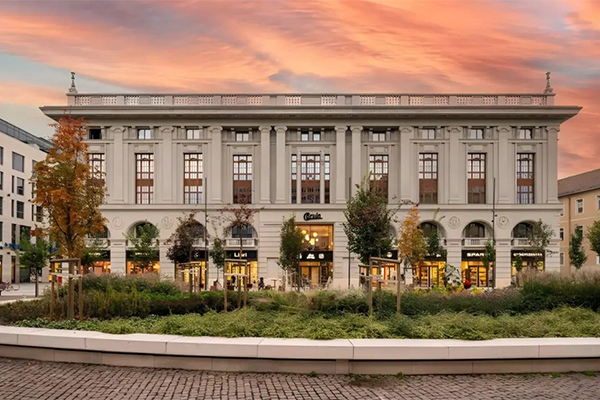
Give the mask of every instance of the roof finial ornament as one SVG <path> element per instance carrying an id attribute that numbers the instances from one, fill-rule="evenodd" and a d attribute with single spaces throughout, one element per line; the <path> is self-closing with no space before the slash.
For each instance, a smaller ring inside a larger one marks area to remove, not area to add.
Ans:
<path id="1" fill-rule="evenodd" d="M 550 78 L 551 72 L 546 72 L 546 87 L 543 93 L 545 94 L 548 93 L 553 93 L 553 89 L 550 83 Z"/>
<path id="2" fill-rule="evenodd" d="M 71 72 L 71 85 L 68 91 L 70 93 L 74 93 L 74 94 L 78 93 L 78 92 L 75 85 L 75 72 Z"/>

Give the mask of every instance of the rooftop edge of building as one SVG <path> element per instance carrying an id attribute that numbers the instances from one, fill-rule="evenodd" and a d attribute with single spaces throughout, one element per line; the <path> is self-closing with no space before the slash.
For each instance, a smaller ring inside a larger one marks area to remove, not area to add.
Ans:
<path id="1" fill-rule="evenodd" d="M 46 152 L 50 151 L 53 146 L 52 142 L 40 137 L 34 135 L 20 128 L 15 125 L 8 122 L 0 118 L 0 132 L 5 134 L 27 144 L 34 144 L 38 146 L 42 151 Z"/>

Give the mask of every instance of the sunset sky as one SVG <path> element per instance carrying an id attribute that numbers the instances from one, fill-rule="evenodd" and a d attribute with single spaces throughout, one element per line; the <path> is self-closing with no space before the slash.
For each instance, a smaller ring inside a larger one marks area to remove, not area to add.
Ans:
<path id="1" fill-rule="evenodd" d="M 583 105 L 582 113 L 563 125 L 560 135 L 559 173 L 562 177 L 600 167 L 600 142 L 597 138 L 600 127 L 600 0 L 472 0 L 468 1 L 388 0 L 353 1 L 319 0 L 228 0 L 202 1 L 130 0 L 12 1 L 0 0 L 0 117 L 40 136 L 50 136 L 49 120 L 38 110 L 39 105 L 66 105 L 65 93 L 70 83 L 69 71 L 77 71 L 77 87 L 82 92 L 164 91 L 177 92 L 314 92 L 327 91 L 362 92 L 543 92 L 546 72 L 551 70 L 557 105 Z"/>

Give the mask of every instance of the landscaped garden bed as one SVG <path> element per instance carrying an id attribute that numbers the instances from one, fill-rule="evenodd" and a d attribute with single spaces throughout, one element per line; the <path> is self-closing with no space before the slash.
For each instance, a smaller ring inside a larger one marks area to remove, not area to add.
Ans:
<path id="1" fill-rule="evenodd" d="M 342 338 L 405 338 L 477 340 L 499 338 L 534 337 L 600 337 L 600 276 L 579 274 L 570 278 L 546 275 L 527 280 L 522 287 L 484 292 L 407 291 L 402 294 L 402 314 L 397 315 L 395 294 L 386 291 L 374 294 L 374 314 L 369 316 L 366 295 L 358 290 L 308 292 L 286 292 L 264 291 L 249 293 L 248 308 L 235 310 L 237 293 L 230 292 L 229 312 L 223 312 L 223 292 L 203 292 L 192 296 L 181 294 L 175 284 L 157 279 L 108 276 L 84 278 L 84 321 L 65 320 L 66 306 L 65 288 L 61 289 L 56 307 L 57 313 L 52 321 L 48 314 L 50 298 L 48 294 L 37 300 L 0 305 L 0 323 L 31 327 L 92 330 L 110 333 L 150 333 L 194 336 L 257 337 L 327 339 Z"/>

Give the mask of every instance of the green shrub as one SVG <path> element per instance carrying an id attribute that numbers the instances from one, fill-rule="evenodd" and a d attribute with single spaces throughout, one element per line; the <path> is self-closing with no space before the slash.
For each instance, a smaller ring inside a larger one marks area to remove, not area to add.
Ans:
<path id="1" fill-rule="evenodd" d="M 596 311 L 600 311 L 600 274 L 592 274 L 583 272 L 579 272 L 568 276 L 561 276 L 557 274 L 538 274 L 535 279 L 528 279 L 523 285 L 522 293 L 524 302 L 527 306 L 527 311 L 549 310 L 564 306 L 587 308 Z"/>
<path id="2" fill-rule="evenodd" d="M 30 319 L 42 318 L 47 316 L 49 311 L 49 297 L 42 297 L 38 299 L 26 301 L 20 301 L 4 304 L 0 304 L 0 324 L 10 324 L 18 321 Z"/>
<path id="3" fill-rule="evenodd" d="M 174 281 L 162 279 L 155 274 L 129 275 L 124 276 L 112 274 L 104 274 L 99 276 L 91 275 L 86 275 L 83 279 L 83 291 L 107 291 L 109 287 L 118 292 L 128 292 L 134 289 L 140 292 L 162 295 L 177 295 L 182 293 Z"/>

